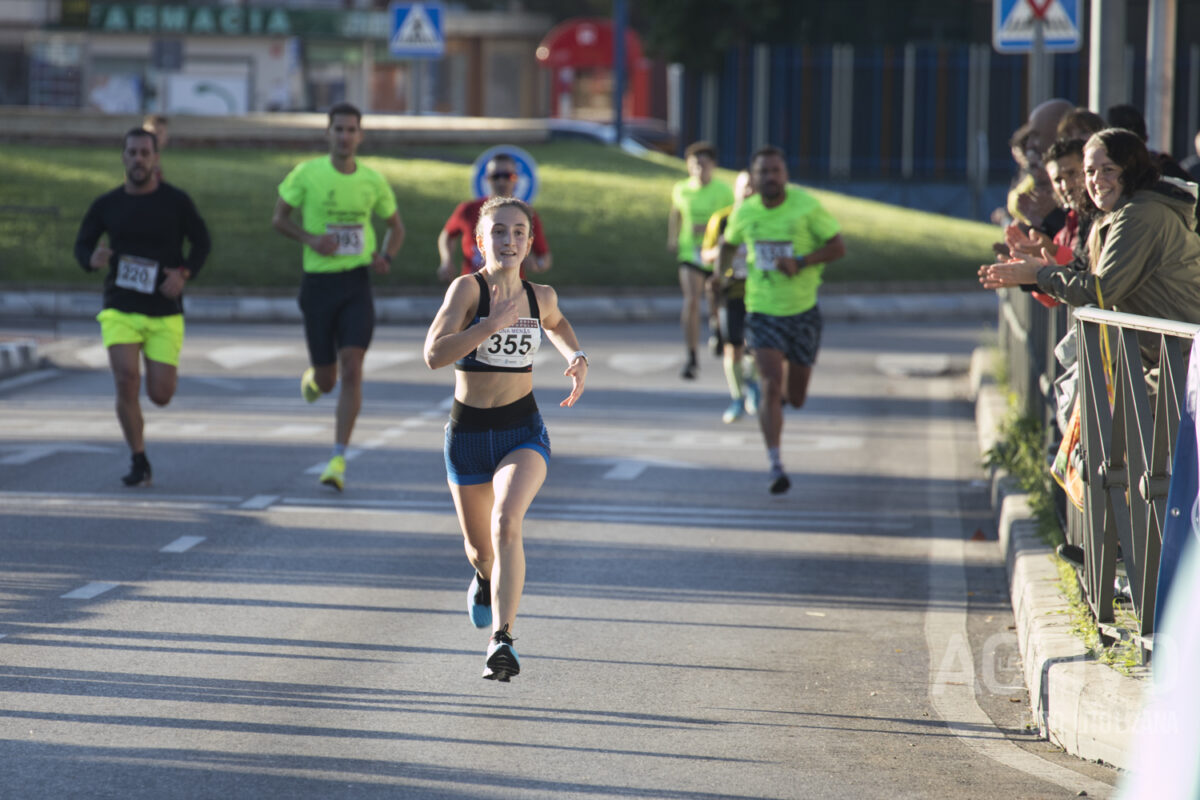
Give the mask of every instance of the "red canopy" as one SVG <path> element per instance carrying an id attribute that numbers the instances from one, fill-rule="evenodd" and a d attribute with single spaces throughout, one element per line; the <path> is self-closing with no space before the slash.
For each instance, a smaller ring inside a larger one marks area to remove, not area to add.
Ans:
<path id="1" fill-rule="evenodd" d="M 536 53 L 537 61 L 547 68 L 569 67 L 578 69 L 597 68 L 611 68 L 613 64 L 613 28 L 611 20 L 604 18 L 581 18 L 564 22 L 554 27 L 539 44 Z M 642 50 L 638 36 L 631 28 L 625 28 L 625 51 L 627 66 L 632 69 L 639 63 L 642 57 Z"/>

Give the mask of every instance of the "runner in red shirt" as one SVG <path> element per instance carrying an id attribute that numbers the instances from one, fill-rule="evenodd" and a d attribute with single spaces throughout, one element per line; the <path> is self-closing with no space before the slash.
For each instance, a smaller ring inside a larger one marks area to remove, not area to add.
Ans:
<path id="1" fill-rule="evenodd" d="M 482 197 L 458 205 L 444 226 L 438 237 L 438 246 L 440 262 L 437 273 L 440 280 L 449 281 L 458 274 L 467 275 L 478 271 L 484 264 L 476 246 L 475 235 L 481 208 L 489 197 Z M 517 180 L 517 164 L 511 156 L 497 155 L 486 164 L 485 177 L 491 189 L 491 196 L 512 196 Z M 547 271 L 551 265 L 551 256 L 540 219 L 534 212 L 532 223 L 532 249 L 521 265 L 520 276 L 523 280 L 527 273 L 539 273 Z M 461 269 L 455 269 L 453 253 L 453 239 L 461 237 L 462 262 Z"/>

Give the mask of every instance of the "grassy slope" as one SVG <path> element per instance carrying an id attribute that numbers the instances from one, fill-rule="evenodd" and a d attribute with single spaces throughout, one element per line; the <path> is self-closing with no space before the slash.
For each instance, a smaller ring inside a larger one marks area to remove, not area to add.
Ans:
<path id="1" fill-rule="evenodd" d="M 672 260 L 664 247 L 671 184 L 683 175 L 680 161 L 659 155 L 640 160 L 610 148 L 583 142 L 558 142 L 527 148 L 539 163 L 541 190 L 535 204 L 544 221 L 556 262 L 548 278 L 555 286 L 673 287 L 678 284 Z M 296 285 L 299 268 L 299 246 L 273 232 L 269 223 L 279 181 L 294 164 L 314 153 L 225 149 L 167 151 L 163 161 L 167 179 L 191 193 L 213 234 L 215 248 L 197 288 L 290 288 Z M 71 250 L 78 223 L 92 199 L 121 182 L 119 150 L 8 145 L 0 153 L 0 281 L 37 285 L 97 284 L 74 265 Z M 989 226 L 824 192 L 815 192 L 843 227 L 849 256 L 826 270 L 826 281 L 878 282 L 971 279 L 976 265 L 988 256 L 996 232 Z M 478 151 L 471 147 L 439 147 L 364 156 L 364 162 L 380 170 L 395 189 L 409 236 L 391 275 L 378 281 L 379 286 L 435 288 L 436 234 L 456 204 L 467 197 L 470 163 Z M 4 206 L 52 206 L 58 208 L 58 218 L 7 211 Z"/>

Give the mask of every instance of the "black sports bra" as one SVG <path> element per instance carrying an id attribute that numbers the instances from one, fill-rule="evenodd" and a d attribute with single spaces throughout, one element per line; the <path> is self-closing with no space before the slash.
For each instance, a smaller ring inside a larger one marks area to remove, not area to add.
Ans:
<path id="1" fill-rule="evenodd" d="M 510 356 L 524 355 L 531 347 L 535 353 L 541 337 L 539 308 L 534 290 L 529 281 L 521 280 L 529 303 L 531 319 L 538 321 L 536 329 L 531 330 L 529 334 L 519 334 L 507 337 L 500 337 L 499 333 L 492 336 L 481 347 L 493 344 L 497 350 Z M 472 372 L 503 372 L 526 373 L 532 371 L 532 362 L 523 366 L 512 367 L 498 366 L 486 363 L 478 358 L 475 350 L 454 363 L 457 370 Z M 490 313 L 490 291 L 485 278 L 479 272 L 473 275 L 479 286 L 479 299 L 476 312 L 469 326 L 477 324 Z"/>

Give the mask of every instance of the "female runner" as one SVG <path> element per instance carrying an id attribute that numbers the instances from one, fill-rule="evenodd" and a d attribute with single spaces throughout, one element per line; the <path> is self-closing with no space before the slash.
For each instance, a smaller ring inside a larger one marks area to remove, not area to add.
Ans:
<path id="1" fill-rule="evenodd" d="M 475 238 L 486 265 L 477 273 L 453 280 L 426 337 L 423 359 L 432 370 L 454 363 L 456 370 L 454 400 L 445 440 L 445 458 L 449 485 L 464 536 L 466 554 L 476 573 L 468 590 L 468 612 L 475 627 L 493 629 L 482 677 L 506 682 L 521 670 L 512 635 L 525 576 L 522 528 L 524 515 L 546 478 L 550 452 L 549 437 L 532 394 L 532 365 L 543 333 L 569 363 L 564 375 L 572 379 L 571 394 L 559 404 L 571 408 L 583 393 L 588 363 L 571 326 L 559 309 L 554 289 L 519 279 L 519 267 L 531 248 L 531 209 L 513 197 L 493 197 L 482 207 Z"/>

